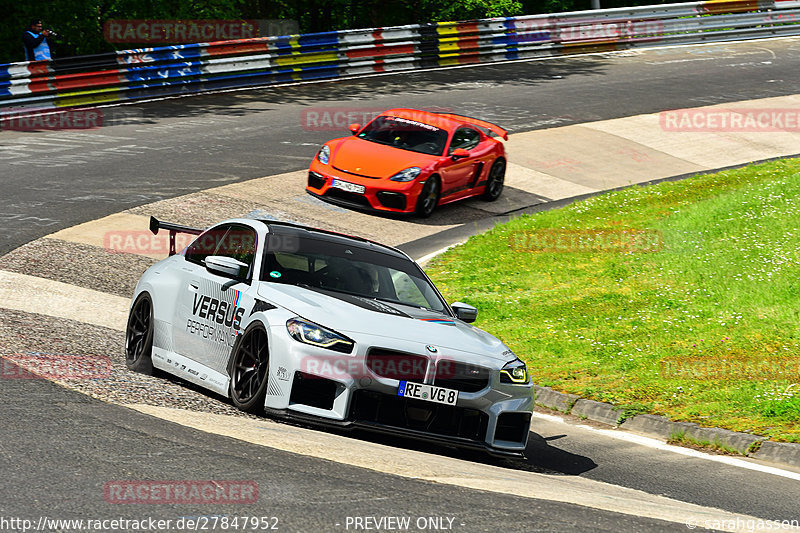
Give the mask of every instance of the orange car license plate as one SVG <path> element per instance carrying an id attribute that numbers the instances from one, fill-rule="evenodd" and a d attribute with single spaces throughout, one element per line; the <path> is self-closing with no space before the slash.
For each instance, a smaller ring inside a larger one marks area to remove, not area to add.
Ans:
<path id="1" fill-rule="evenodd" d="M 361 194 L 365 193 L 365 186 L 344 181 L 337 179 L 333 179 L 331 186 L 336 188 L 350 192 Z"/>

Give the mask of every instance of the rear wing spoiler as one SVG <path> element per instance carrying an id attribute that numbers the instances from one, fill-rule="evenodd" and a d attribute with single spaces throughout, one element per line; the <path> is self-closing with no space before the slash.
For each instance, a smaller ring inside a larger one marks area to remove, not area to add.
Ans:
<path id="1" fill-rule="evenodd" d="M 171 256 L 176 254 L 175 245 L 175 237 L 176 233 L 186 233 L 198 235 L 202 233 L 205 230 L 176 224 L 164 222 L 160 221 L 153 216 L 150 216 L 149 230 L 155 235 L 158 234 L 159 229 L 169 230 L 169 255 Z"/>
<path id="2" fill-rule="evenodd" d="M 485 121 L 466 116 L 448 113 L 436 113 L 440 116 L 461 121 L 466 121 L 472 124 L 486 129 L 500 136 L 506 141 L 508 141 L 508 132 L 495 124 Z"/>

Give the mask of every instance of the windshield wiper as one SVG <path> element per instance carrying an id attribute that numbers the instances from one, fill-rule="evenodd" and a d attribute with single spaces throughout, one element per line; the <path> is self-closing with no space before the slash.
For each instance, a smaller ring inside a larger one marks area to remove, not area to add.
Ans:
<path id="1" fill-rule="evenodd" d="M 365 140 L 379 144 L 390 146 L 393 146 L 391 142 L 387 142 L 381 141 L 380 140 L 369 137 L 358 137 L 361 139 Z"/>
<path id="2" fill-rule="evenodd" d="M 442 310 L 437 310 L 432 308 L 411 303 L 392 299 L 388 298 L 370 296 L 365 298 L 370 298 L 375 300 L 380 301 L 397 304 L 409 307 L 411 307 L 449 316 Z"/>

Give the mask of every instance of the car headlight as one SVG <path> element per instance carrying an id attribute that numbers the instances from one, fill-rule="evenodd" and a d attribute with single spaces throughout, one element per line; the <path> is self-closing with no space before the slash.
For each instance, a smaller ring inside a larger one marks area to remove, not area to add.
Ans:
<path id="1" fill-rule="evenodd" d="M 287 321 L 286 326 L 289 333 L 294 339 L 300 342 L 332 350 L 343 353 L 351 353 L 354 343 L 352 340 L 332 330 L 323 327 L 317 324 L 298 318 L 292 318 Z"/>
<path id="2" fill-rule="evenodd" d="M 412 181 L 414 179 L 420 174 L 421 170 L 419 167 L 410 167 L 399 172 L 394 175 L 390 178 L 391 181 L 404 182 Z"/>
<path id="3" fill-rule="evenodd" d="M 317 159 L 323 164 L 328 164 L 330 157 L 330 149 L 328 145 L 323 145 L 319 151 L 317 155 Z"/>
<path id="4" fill-rule="evenodd" d="M 501 383 L 520 384 L 527 384 L 529 379 L 527 369 L 525 363 L 517 358 L 515 360 L 508 363 L 500 370 L 500 379 Z"/>

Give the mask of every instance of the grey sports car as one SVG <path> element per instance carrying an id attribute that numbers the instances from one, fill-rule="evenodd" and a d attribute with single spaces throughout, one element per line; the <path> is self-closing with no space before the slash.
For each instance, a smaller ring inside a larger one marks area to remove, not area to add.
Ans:
<path id="1" fill-rule="evenodd" d="M 526 447 L 533 405 L 532 386 L 525 364 L 500 340 L 471 325 L 478 310 L 463 303 L 448 304 L 420 267 L 402 251 L 363 239 L 298 225 L 267 220 L 231 219 L 202 230 L 151 219 L 151 231 L 169 230 L 172 247 L 170 257 L 152 266 L 141 277 L 132 299 L 126 335 L 126 362 L 130 369 L 145 372 L 158 368 L 230 398 L 240 409 L 319 424 L 371 429 L 458 446 L 485 449 L 494 454 L 521 455 Z M 177 232 L 197 234 L 197 238 L 183 251 L 175 254 L 174 239 Z"/>

